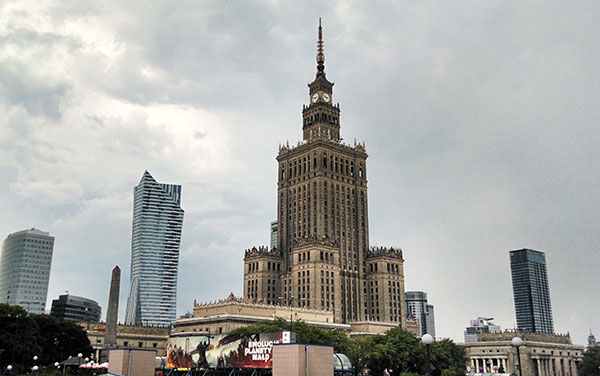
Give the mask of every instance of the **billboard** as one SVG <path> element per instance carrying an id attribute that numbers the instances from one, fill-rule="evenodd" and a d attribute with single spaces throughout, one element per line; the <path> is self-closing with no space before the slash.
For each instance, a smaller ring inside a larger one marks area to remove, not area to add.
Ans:
<path id="1" fill-rule="evenodd" d="M 278 332 L 275 333 L 239 334 L 217 335 L 212 336 L 188 334 L 180 336 L 171 336 L 167 343 L 167 357 L 166 368 L 272 368 L 272 349 L 274 343 L 289 343 L 291 338 L 290 332 Z"/>

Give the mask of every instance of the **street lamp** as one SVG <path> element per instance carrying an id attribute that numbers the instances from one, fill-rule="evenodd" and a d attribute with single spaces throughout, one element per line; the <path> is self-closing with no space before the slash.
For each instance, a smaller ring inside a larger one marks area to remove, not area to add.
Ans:
<path id="1" fill-rule="evenodd" d="M 13 365 L 8 365 L 7 368 L 8 373 L 10 374 L 13 367 L 11 366 Z"/>
<path id="2" fill-rule="evenodd" d="M 519 374 L 519 376 L 522 376 L 521 364 L 519 347 L 523 344 L 523 340 L 519 337 L 514 337 L 511 342 L 514 347 L 516 347 L 517 353 L 517 362 Z"/>
<path id="3" fill-rule="evenodd" d="M 430 346 L 434 341 L 433 337 L 429 334 L 426 334 L 422 336 L 422 341 L 426 346 L 427 353 L 426 364 L 427 371 L 426 375 L 430 376 L 430 368 L 431 370 L 430 363 Z"/>
<path id="4" fill-rule="evenodd" d="M 80 370 L 79 372 L 80 362 L 83 355 L 82 353 L 78 353 L 77 358 L 78 356 L 78 365 L 77 372 L 79 375 Z"/>
<path id="5" fill-rule="evenodd" d="M 35 354 L 33 357 L 34 366 L 32 368 L 32 373 L 33 373 L 38 370 L 38 366 L 34 363 L 37 362 L 38 358 L 37 354 L 36 356 Z"/>

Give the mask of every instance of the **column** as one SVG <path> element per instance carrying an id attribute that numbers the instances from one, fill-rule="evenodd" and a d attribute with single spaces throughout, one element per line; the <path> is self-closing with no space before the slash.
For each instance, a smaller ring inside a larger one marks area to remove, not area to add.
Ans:
<path id="1" fill-rule="evenodd" d="M 562 371 L 560 367 L 560 365 L 559 358 L 554 358 L 554 362 L 556 371 L 556 376 L 562 376 Z"/>
<path id="2" fill-rule="evenodd" d="M 507 358 L 502 358 L 501 361 L 501 363 L 505 373 L 508 373 L 507 366 Z"/>
<path id="3" fill-rule="evenodd" d="M 537 370 L 538 372 L 538 376 L 543 376 L 542 370 L 541 367 L 541 359 L 536 359 Z"/>
<path id="4" fill-rule="evenodd" d="M 571 362 L 573 366 L 572 367 L 572 376 L 578 376 L 577 367 L 577 365 L 575 361 L 571 361 L 570 364 Z"/>
<path id="5" fill-rule="evenodd" d="M 471 368 L 473 372 L 473 373 L 477 373 L 476 367 L 475 364 L 475 359 L 473 358 L 471 358 Z"/>

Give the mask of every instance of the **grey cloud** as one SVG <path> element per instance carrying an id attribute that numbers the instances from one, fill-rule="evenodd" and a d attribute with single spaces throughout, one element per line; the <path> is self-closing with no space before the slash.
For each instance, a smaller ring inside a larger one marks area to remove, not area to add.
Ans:
<path id="1" fill-rule="evenodd" d="M 22 106 L 33 115 L 47 117 L 55 120 L 61 118 L 61 104 L 64 98 L 69 92 L 70 85 L 65 82 L 52 82 L 53 80 L 36 74 L 34 68 L 13 59 L 2 59 L 0 62 L 0 92 L 10 105 L 18 105 Z"/>
<path id="2" fill-rule="evenodd" d="M 598 151 L 600 39 L 597 32 L 598 4 L 591 2 L 540 4 L 513 2 L 393 3 L 376 0 L 364 6 L 347 2 L 224 3 L 220 2 L 152 4 L 135 2 L 113 3 L 98 1 L 84 5 L 64 4 L 50 9 L 51 21 L 60 24 L 84 20 L 113 45 L 103 49 L 94 45 L 95 34 L 67 35 L 63 29 L 44 34 L 15 24 L 10 43 L 20 49 L 29 39 L 36 48 L 48 45 L 48 59 L 53 65 L 73 67 L 68 78 L 59 72 L 48 81 L 36 69 L 38 62 L 23 55 L 0 69 L 3 96 L 1 105 L 10 111 L 9 132 L 0 157 L 0 173 L 19 188 L 0 195 L 0 202 L 9 214 L 0 218 L 5 233 L 36 224 L 57 234 L 57 257 L 54 262 L 50 297 L 74 284 L 67 277 L 72 255 L 89 254 L 91 269 L 81 269 L 108 278 L 114 260 L 129 270 L 131 190 L 144 169 L 149 168 L 158 179 L 183 184 L 184 232 L 182 241 L 178 311 L 190 310 L 193 299 L 207 300 L 241 292 L 243 248 L 268 243 L 268 223 L 275 218 L 277 144 L 288 139 L 294 144 L 301 136 L 301 105 L 307 101 L 307 83 L 313 78 L 317 17 L 323 15 L 327 77 L 335 82 L 334 97 L 342 109 L 342 134 L 346 142 L 365 139 L 369 156 L 370 239 L 373 244 L 401 246 L 404 250 L 407 289 L 425 289 L 436 308 L 437 334 L 461 341 L 463 327 L 476 315 L 492 315 L 504 329 L 514 322 L 507 252 L 512 249 L 529 246 L 547 252 L 556 330 L 570 331 L 576 343 L 584 343 L 588 328 L 598 328 L 598 303 L 593 294 L 597 260 L 600 165 Z M 178 124 L 149 125 L 147 108 L 154 105 L 176 105 L 212 111 L 223 123 L 189 125 L 203 163 L 197 162 L 170 130 Z M 60 183 L 74 199 L 52 207 L 39 204 L 34 197 Z M 46 142 L 31 137 L 45 129 L 14 107 L 22 106 L 33 115 L 48 117 L 55 132 Z M 127 110 L 89 111 L 86 95 L 128 104 Z M 106 303 L 106 287 L 80 284 L 82 294 Z M 224 148 L 208 153 L 217 131 L 225 131 Z M 21 118 L 27 132 L 18 131 Z M 15 75 L 22 70 L 28 72 L 25 78 Z M 77 124 L 66 124 L 64 114 Z M 121 291 L 127 291 L 125 274 Z"/>

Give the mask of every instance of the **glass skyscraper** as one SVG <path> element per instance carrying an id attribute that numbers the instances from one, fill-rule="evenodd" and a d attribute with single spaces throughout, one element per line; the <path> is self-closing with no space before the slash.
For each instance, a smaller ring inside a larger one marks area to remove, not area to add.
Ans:
<path id="1" fill-rule="evenodd" d="M 411 315 L 416 319 L 419 329 L 420 335 L 429 334 L 435 338 L 434 308 L 435 307 L 427 302 L 427 293 L 420 291 L 407 291 L 405 294 L 406 310 L 407 314 Z"/>
<path id="2" fill-rule="evenodd" d="M 168 325 L 176 319 L 176 298 L 179 251 L 184 212 L 180 205 L 181 193 L 181 185 L 160 184 L 151 176 L 149 172 L 145 171 L 139 184 L 134 189 L 134 205 L 132 235 L 132 248 L 130 290 L 126 310 L 126 323 L 134 325 Z"/>
<path id="3" fill-rule="evenodd" d="M 4 240 L 0 262 L 0 303 L 4 303 L 21 306 L 29 312 L 37 314 L 44 314 L 53 252 L 54 238 L 47 233 L 33 228 L 11 234 Z"/>
<path id="4" fill-rule="evenodd" d="M 543 252 L 527 249 L 510 251 L 510 260 L 513 290 L 517 325 L 518 329 L 526 332 L 554 334 L 552 313 L 549 290 L 545 256 Z"/>

